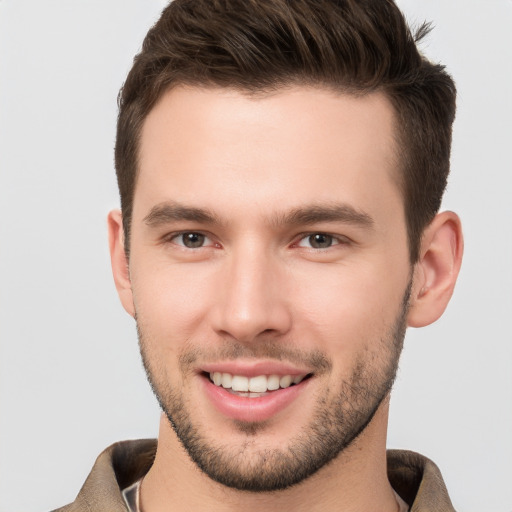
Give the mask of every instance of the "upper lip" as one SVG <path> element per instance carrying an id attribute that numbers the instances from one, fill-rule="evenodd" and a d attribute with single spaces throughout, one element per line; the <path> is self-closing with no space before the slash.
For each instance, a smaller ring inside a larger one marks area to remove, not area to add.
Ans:
<path id="1" fill-rule="evenodd" d="M 259 361 L 255 362 L 243 361 L 224 361 L 226 362 L 208 363 L 200 366 L 200 372 L 213 373 L 213 372 L 228 373 L 234 375 L 241 375 L 249 377 L 254 377 L 262 375 L 289 375 L 293 376 L 300 375 L 305 375 L 311 373 L 307 368 L 300 368 L 295 365 L 280 361 Z"/>

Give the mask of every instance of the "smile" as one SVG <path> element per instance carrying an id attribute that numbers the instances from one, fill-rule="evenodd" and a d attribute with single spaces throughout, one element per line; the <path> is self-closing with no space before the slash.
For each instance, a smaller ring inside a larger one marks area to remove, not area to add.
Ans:
<path id="1" fill-rule="evenodd" d="M 211 381 L 217 386 L 236 393 L 245 393 L 241 396 L 257 397 L 264 393 L 271 391 L 275 391 L 279 389 L 284 389 L 300 383 L 307 377 L 307 374 L 297 375 L 261 375 L 250 377 L 221 372 L 211 372 L 209 375 Z"/>
<path id="2" fill-rule="evenodd" d="M 309 389 L 315 379 L 313 373 L 297 373 L 295 368 L 287 368 L 282 364 L 264 363 L 263 367 L 247 366 L 243 369 L 240 364 L 223 363 L 222 371 L 218 371 L 214 368 L 203 369 L 201 373 L 204 393 L 211 403 L 222 416 L 243 422 L 260 422 L 268 420 L 290 407 Z M 232 366 L 229 370 L 226 366 Z"/>

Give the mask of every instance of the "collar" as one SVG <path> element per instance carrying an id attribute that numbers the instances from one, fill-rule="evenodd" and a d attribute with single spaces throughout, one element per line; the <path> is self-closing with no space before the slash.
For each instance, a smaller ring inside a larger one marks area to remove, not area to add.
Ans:
<path id="1" fill-rule="evenodd" d="M 153 463 L 156 452 L 157 441 L 153 439 L 126 441 L 113 444 L 100 454 L 92 470 L 73 504 L 54 512 L 90 511 L 127 512 L 126 503 L 121 492 L 140 480 L 149 470 Z M 400 450 L 387 450 L 388 478 L 394 490 L 411 508 L 411 512 L 455 512 L 439 470 L 431 460 L 415 452 Z"/>

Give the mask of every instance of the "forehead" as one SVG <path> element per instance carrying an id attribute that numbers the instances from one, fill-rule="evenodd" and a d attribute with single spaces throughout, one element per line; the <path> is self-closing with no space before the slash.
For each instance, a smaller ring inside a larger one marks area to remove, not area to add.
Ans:
<path id="1" fill-rule="evenodd" d="M 246 206 L 260 204 L 265 209 L 270 201 L 292 208 L 301 202 L 323 202 L 346 201 L 349 195 L 354 200 L 371 201 L 373 196 L 398 193 L 393 109 L 384 94 L 374 93 L 358 97 L 318 88 L 292 87 L 269 94 L 252 96 L 228 89 L 178 87 L 166 93 L 148 115 L 141 134 L 139 173 L 135 194 L 135 204 L 140 200 L 156 202 L 174 199 L 191 203 L 200 201 L 202 206 L 217 208 L 227 203 L 236 204 L 242 195 Z"/>

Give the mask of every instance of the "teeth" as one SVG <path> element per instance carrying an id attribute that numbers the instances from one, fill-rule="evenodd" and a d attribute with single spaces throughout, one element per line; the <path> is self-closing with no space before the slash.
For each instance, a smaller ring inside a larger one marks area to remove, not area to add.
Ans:
<path id="1" fill-rule="evenodd" d="M 267 380 L 267 384 L 268 390 L 275 390 L 279 389 L 280 383 L 280 379 L 278 375 L 270 375 Z"/>
<path id="2" fill-rule="evenodd" d="M 249 381 L 249 391 L 254 392 L 258 392 L 262 393 L 267 391 L 267 380 L 266 376 L 262 375 L 263 376 L 252 377 Z"/>
<path id="3" fill-rule="evenodd" d="M 282 388 L 286 388 L 290 386 L 292 382 L 293 378 L 289 375 L 285 375 L 280 378 L 280 387 Z"/>
<path id="4" fill-rule="evenodd" d="M 233 375 L 228 373 L 214 372 L 210 372 L 210 379 L 215 385 L 241 393 L 264 393 L 268 391 L 274 391 L 280 388 L 285 388 L 289 387 L 293 384 L 299 384 L 307 375 L 280 375 L 262 375 L 250 378 L 240 375 Z"/>
<path id="5" fill-rule="evenodd" d="M 231 388 L 232 386 L 232 377 L 231 375 L 227 373 L 223 373 L 222 376 L 222 382 L 221 380 L 222 387 L 227 388 Z"/>
<path id="6" fill-rule="evenodd" d="M 232 381 L 231 390 L 241 392 L 245 392 L 249 391 L 249 379 L 246 377 L 236 375 L 232 377 Z"/>

